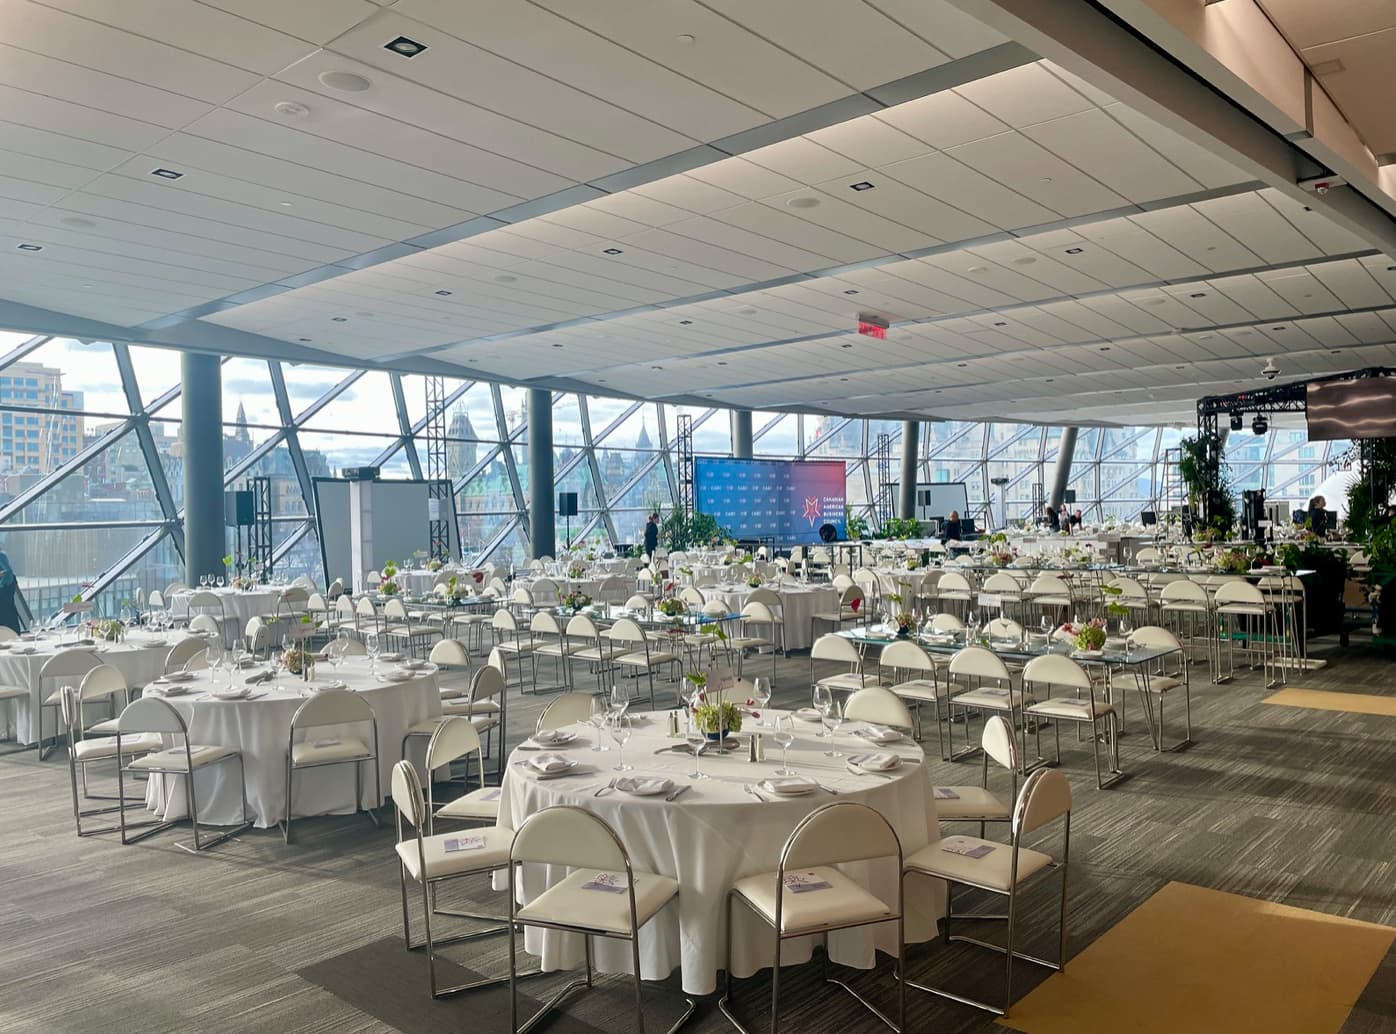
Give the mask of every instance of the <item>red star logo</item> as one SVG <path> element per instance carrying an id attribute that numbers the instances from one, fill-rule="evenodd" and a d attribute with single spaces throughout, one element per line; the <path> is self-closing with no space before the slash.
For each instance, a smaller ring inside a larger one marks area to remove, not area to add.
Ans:
<path id="1" fill-rule="evenodd" d="M 818 497 L 805 497 L 803 517 L 807 519 L 812 527 L 821 515 L 821 504 Z"/>

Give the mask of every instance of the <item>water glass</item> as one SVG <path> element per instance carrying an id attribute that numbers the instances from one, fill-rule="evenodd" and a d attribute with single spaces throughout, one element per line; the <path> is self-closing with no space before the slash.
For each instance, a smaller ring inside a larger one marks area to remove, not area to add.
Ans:
<path id="1" fill-rule="evenodd" d="M 376 678 L 378 675 L 378 659 L 381 645 L 379 634 L 375 631 L 370 631 L 364 636 L 366 649 L 370 659 L 370 668 L 372 675 Z"/>
<path id="2" fill-rule="evenodd" d="M 618 762 L 614 770 L 623 772 L 632 770 L 633 766 L 626 764 L 624 760 L 624 746 L 631 736 L 632 728 L 631 719 L 623 713 L 612 717 L 610 725 L 610 732 L 612 740 L 616 744 L 618 753 Z"/>
<path id="3" fill-rule="evenodd" d="M 780 776 L 792 776 L 797 773 L 789 767 L 787 753 L 789 747 L 794 743 L 794 732 L 793 717 L 789 715 L 777 715 L 774 720 L 774 730 L 772 734 L 772 740 L 782 751 L 781 767 L 774 773 Z"/>
<path id="4" fill-rule="evenodd" d="M 609 749 L 602 741 L 602 734 L 607 724 L 610 712 L 609 705 L 607 699 L 600 695 L 596 695 L 591 698 L 589 723 L 595 728 L 595 735 L 592 750 L 598 752 L 605 751 Z"/>
<path id="5" fill-rule="evenodd" d="M 768 679 L 758 677 L 753 680 L 753 698 L 759 707 L 764 711 L 768 708 L 772 695 L 772 688 Z M 765 727 L 770 723 L 763 717 L 758 723 L 761 727 Z"/>
<path id="6" fill-rule="evenodd" d="M 824 715 L 822 723 L 827 730 L 827 735 L 831 739 L 839 732 L 844 721 L 843 710 L 836 701 L 831 704 L 828 713 Z M 825 756 L 836 758 L 844 756 L 842 751 L 834 747 L 824 752 Z"/>
<path id="7" fill-rule="evenodd" d="M 812 704 L 821 717 L 821 736 L 827 739 L 830 734 L 825 723 L 834 705 L 832 692 L 827 686 L 816 684 L 812 691 Z"/>
<path id="8" fill-rule="evenodd" d="M 699 726 L 695 716 L 690 715 L 685 735 L 685 741 L 692 751 L 694 762 L 691 778 L 698 780 L 709 778 L 707 774 L 701 772 L 699 760 L 700 755 L 707 743 L 706 735 Z"/>
<path id="9" fill-rule="evenodd" d="M 624 716 L 628 709 L 630 702 L 629 695 L 622 691 L 619 686 L 613 684 L 610 696 L 610 709 L 617 716 Z"/>

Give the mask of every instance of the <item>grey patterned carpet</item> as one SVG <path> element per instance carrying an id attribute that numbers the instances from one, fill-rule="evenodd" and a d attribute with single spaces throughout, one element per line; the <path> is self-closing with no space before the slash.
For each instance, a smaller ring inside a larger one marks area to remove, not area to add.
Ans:
<path id="1" fill-rule="evenodd" d="M 425 957 L 401 950 L 399 892 L 390 821 L 376 830 L 363 815 L 298 821 L 298 842 L 287 848 L 276 831 L 253 831 L 196 858 L 174 846 L 184 829 L 124 849 L 113 837 L 75 838 L 69 808 L 67 769 L 60 752 L 41 765 L 30 750 L 0 761 L 0 1032 L 83 1034 L 222 1032 L 487 1032 L 508 1030 L 508 991 L 493 990 L 439 1003 L 428 997 Z M 1105 793 L 1094 789 L 1088 748 L 1063 735 L 1063 764 L 1077 794 L 1073 823 L 1070 943 L 1078 951 L 1171 879 L 1396 926 L 1396 778 L 1396 718 L 1263 705 L 1266 693 L 1255 674 L 1218 688 L 1194 668 L 1194 748 L 1178 754 L 1153 755 L 1134 706 L 1122 750 L 1129 781 Z M 823 985 L 816 962 L 788 970 L 782 980 L 785 1030 L 818 1034 L 882 1029 L 839 990 Z M 1355 641 L 1350 651 L 1319 645 L 1331 668 L 1292 684 L 1309 688 L 1396 695 L 1396 666 Z M 994 962 L 973 947 L 930 944 L 912 949 L 911 975 L 987 996 L 997 988 Z M 582 1033 L 633 1030 L 631 983 L 604 976 L 544 1030 Z M 913 992 L 908 997 L 910 1029 L 958 1033 L 999 1029 L 981 1012 Z M 1396 1031 L 1395 955 L 1378 970 L 1343 1034 Z M 474 973 L 502 973 L 505 942 L 497 938 L 445 949 L 444 954 Z M 664 1031 L 685 1004 L 675 985 L 646 988 L 647 1030 Z M 766 1030 L 769 977 L 739 982 L 738 1007 L 754 1029 Z M 776 704 L 804 703 L 809 683 L 808 658 L 782 660 Z M 892 987 L 885 965 L 852 981 L 876 1001 L 891 1005 Z M 1029 922 L 1028 950 L 1051 951 L 1046 899 Z M 704 1034 L 732 1029 L 708 1002 L 686 1029 Z M 512 704 L 511 723 L 521 736 L 547 695 Z M 938 782 L 967 782 L 977 777 L 977 766 L 934 764 Z M 546 997 L 568 977 L 559 974 L 523 984 L 531 1001 Z M 1021 965 L 1019 995 L 1043 977 Z"/>

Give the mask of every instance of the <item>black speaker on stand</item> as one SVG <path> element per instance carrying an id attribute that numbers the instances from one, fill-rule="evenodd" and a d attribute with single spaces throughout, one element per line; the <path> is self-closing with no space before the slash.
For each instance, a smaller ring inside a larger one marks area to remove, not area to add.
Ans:
<path id="1" fill-rule="evenodd" d="M 578 514 L 578 492 L 559 492 L 557 506 L 557 515 L 566 517 L 566 538 L 568 552 L 572 547 L 570 525 L 571 518 Z"/>
<path id="2" fill-rule="evenodd" d="M 234 554 L 240 562 L 245 556 L 246 550 L 245 529 L 250 528 L 255 522 L 254 492 L 248 490 L 225 491 L 225 526 L 235 528 L 235 545 Z"/>

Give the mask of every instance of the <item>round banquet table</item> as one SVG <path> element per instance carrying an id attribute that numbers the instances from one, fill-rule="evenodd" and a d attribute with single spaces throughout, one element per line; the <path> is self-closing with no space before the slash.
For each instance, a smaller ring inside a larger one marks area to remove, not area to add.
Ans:
<path id="1" fill-rule="evenodd" d="M 291 719 L 315 686 L 324 686 L 336 677 L 365 698 L 377 720 L 382 799 L 375 799 L 372 771 L 364 771 L 362 807 L 375 807 L 390 796 L 391 769 L 400 756 L 402 739 L 410 726 L 442 713 L 435 665 L 426 665 L 401 682 L 371 675 L 368 657 L 346 657 L 337 675 L 325 661 L 318 664 L 314 683 L 283 672 L 278 690 L 265 683 L 252 686 L 250 698 L 225 702 L 208 696 L 214 674 L 206 669 L 186 684 L 187 692 L 167 698 L 185 720 L 193 744 L 237 746 L 243 755 L 249 811 L 257 828 L 270 828 L 285 817 L 286 756 Z M 354 773 L 348 764 L 298 770 L 291 809 L 295 818 L 353 812 Z M 200 822 L 230 826 L 241 821 L 241 794 L 236 763 L 220 763 L 198 771 L 196 786 Z M 166 820 L 188 816 L 181 777 L 152 777 L 147 788 L 147 805 Z M 316 726 L 308 732 L 315 740 L 349 734 L 372 742 L 367 726 Z M 380 674 L 385 675 L 398 665 L 380 660 Z M 237 672 L 235 679 L 244 680 L 262 669 Z M 217 685 L 226 686 L 227 672 L 220 672 Z"/>
<path id="2" fill-rule="evenodd" d="M 837 609 L 840 593 L 830 585 L 808 586 L 794 580 L 782 580 L 781 584 L 768 586 L 781 597 L 780 615 L 784 622 L 785 645 L 787 650 L 808 649 L 812 644 L 812 618 L 815 613 L 831 612 Z M 739 613 L 753 590 L 744 584 L 736 586 L 721 586 L 702 589 L 705 598 L 722 600 L 733 613 Z"/>
<path id="3" fill-rule="evenodd" d="M 270 587 L 245 590 L 223 587 L 219 588 L 192 590 L 182 590 L 174 594 L 168 602 L 171 615 L 182 620 L 190 617 L 190 602 L 195 592 L 211 592 L 222 601 L 225 618 L 236 619 L 236 634 L 240 635 L 248 622 L 253 616 L 269 616 L 274 614 L 283 589 Z"/>
<path id="4" fill-rule="evenodd" d="M 60 680 L 53 678 L 42 679 L 40 673 L 45 663 L 59 652 L 76 649 L 92 652 L 101 663 L 112 665 L 121 671 L 130 687 L 136 690 L 163 673 L 166 656 L 176 643 L 187 636 L 185 632 L 154 634 L 133 628 L 121 643 L 111 643 L 100 640 L 81 645 L 71 633 L 61 637 L 52 633 L 38 633 L 0 645 L 0 685 L 26 687 L 31 691 L 28 700 L 21 699 L 14 712 L 17 742 L 28 744 L 37 741 L 39 705 L 60 687 Z M 53 710 L 45 718 L 45 736 L 55 736 L 61 721 Z"/>
<path id="5" fill-rule="evenodd" d="M 506 771 L 500 802 L 500 824 L 517 828 L 529 815 L 553 805 L 576 805 L 600 816 L 619 834 L 635 868 L 675 878 L 680 884 L 679 902 L 667 906 L 639 931 L 643 978 L 658 981 L 680 968 L 685 992 L 704 996 L 715 991 L 718 971 L 726 968 L 727 892 L 736 880 L 776 869 L 782 846 L 801 818 L 830 802 L 858 802 L 874 807 L 892 823 L 906 856 L 939 839 L 933 792 L 920 748 L 909 738 L 879 749 L 848 731 L 864 725 L 850 722 L 832 742 L 846 754 L 890 749 L 907 759 L 886 778 L 851 773 L 843 759 L 823 755 L 830 741 L 818 739 L 818 725 L 798 720 L 789 758 L 792 769 L 832 790 L 786 799 L 758 800 L 742 788 L 772 776 L 780 764 L 780 753 L 750 715 L 740 737 L 763 732 L 767 761 L 750 764 L 744 749 L 726 757 L 703 756 L 701 769 L 711 778 L 691 781 L 692 757 L 683 753 L 654 753 L 677 742 L 668 738 L 666 714 L 639 715 L 624 753 L 634 776 L 661 775 L 691 787 L 677 800 L 631 796 L 617 790 L 594 796 L 615 774 L 616 752 L 594 752 L 595 729 L 581 725 L 577 739 L 560 750 L 579 761 L 579 773 L 556 779 L 536 779 L 520 763 L 534 754 L 515 750 Z M 874 948 L 896 954 L 894 922 L 784 942 L 782 964 L 806 962 L 814 944 L 827 941 L 830 958 L 845 965 L 868 968 L 874 964 Z M 771 965 L 774 955 L 769 927 L 737 907 L 732 973 L 742 978 Z M 907 881 L 907 942 L 931 940 L 945 908 L 941 882 L 913 879 Z M 524 945 L 548 970 L 580 967 L 585 959 L 580 935 L 528 927 Z M 896 901 L 898 875 L 894 859 L 844 864 L 841 868 L 888 902 Z M 518 892 L 526 904 L 568 874 L 564 866 L 523 866 Z M 594 938 L 595 965 L 603 972 L 631 973 L 631 954 L 625 942 Z"/>

